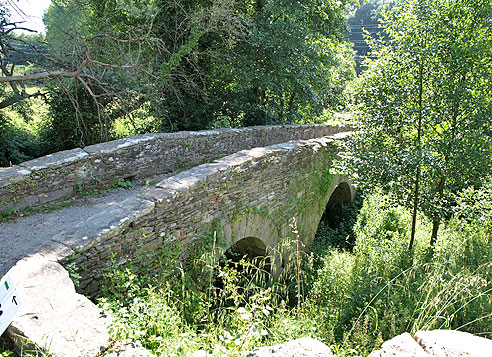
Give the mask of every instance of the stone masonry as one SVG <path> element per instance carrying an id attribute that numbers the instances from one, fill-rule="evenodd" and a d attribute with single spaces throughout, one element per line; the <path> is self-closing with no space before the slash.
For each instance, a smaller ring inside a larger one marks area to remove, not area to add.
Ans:
<path id="1" fill-rule="evenodd" d="M 140 183 L 158 176 L 189 168 L 246 149 L 265 146 L 294 140 L 307 139 L 331 135 L 347 129 L 320 124 L 312 125 L 263 126 L 237 129 L 223 129 L 188 132 L 146 134 L 56 153 L 32 160 L 10 168 L 0 168 L 0 212 L 8 208 L 19 210 L 29 206 L 33 207 L 71 198 L 91 189 L 106 189 L 121 180 L 130 180 L 135 183 Z"/>
<path id="2" fill-rule="evenodd" d="M 101 212 L 89 220 L 58 234 L 52 241 L 69 247 L 72 254 L 65 261 L 80 268 L 82 276 L 80 289 L 90 296 L 97 295 L 102 277 L 112 263 L 123 264 L 129 260 L 136 262 L 143 261 L 153 269 L 164 270 L 159 254 L 162 249 L 179 252 L 172 264 L 190 264 L 203 253 L 210 249 L 210 237 L 216 232 L 217 246 L 224 250 L 244 238 L 254 237 L 261 241 L 272 254 L 283 240 L 292 238 L 291 221 L 295 218 L 300 236 L 307 246 L 313 239 L 322 214 L 330 197 L 337 187 L 345 187 L 345 201 L 351 200 L 355 194 L 344 177 L 330 174 L 330 166 L 336 154 L 335 141 L 343 139 L 347 134 L 341 133 L 331 137 L 291 142 L 241 151 L 210 163 L 198 166 L 166 179 L 145 191 L 143 197 L 130 198 L 119 206 L 113 208 L 114 212 Z M 274 258 L 279 261 L 282 257 L 277 254 Z"/>

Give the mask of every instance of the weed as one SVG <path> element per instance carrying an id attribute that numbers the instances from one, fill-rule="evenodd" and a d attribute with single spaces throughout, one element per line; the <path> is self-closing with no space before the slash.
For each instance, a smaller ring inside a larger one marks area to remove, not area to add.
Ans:
<path id="1" fill-rule="evenodd" d="M 51 212 L 62 209 L 72 206 L 72 202 L 68 200 L 62 201 L 46 204 L 39 206 L 28 205 L 24 209 L 20 210 L 16 210 L 12 208 L 8 208 L 0 213 L 0 222 L 7 222 L 20 217 L 26 217 L 42 212 Z"/>
<path id="2" fill-rule="evenodd" d="M 18 210 L 15 209 L 11 207 L 9 207 L 0 212 L 0 222 L 6 222 L 10 220 L 15 216 L 18 214 Z"/>
<path id="3" fill-rule="evenodd" d="M 54 210 L 59 210 L 70 207 L 72 206 L 72 202 L 67 200 L 68 201 L 53 202 L 49 204 L 45 205 L 35 209 L 36 211 L 51 212 L 56 211 Z"/>
<path id="4" fill-rule="evenodd" d="M 186 141 L 185 144 L 186 148 L 189 149 L 192 147 L 194 142 L 193 139 L 190 139 Z"/>
<path id="5" fill-rule="evenodd" d="M 101 191 L 99 189 L 95 188 L 91 188 L 87 185 L 83 183 L 78 183 L 75 185 L 75 189 L 78 195 L 83 197 L 94 196 L 99 196 L 101 195 Z"/>
<path id="6" fill-rule="evenodd" d="M 80 273 L 82 269 L 75 263 L 73 262 L 66 265 L 65 268 L 66 269 L 68 273 L 70 278 L 74 284 L 75 287 L 79 287 L 80 283 L 80 281 L 82 277 Z"/>
<path id="7" fill-rule="evenodd" d="M 144 186 L 151 186 L 155 185 L 161 181 L 159 179 L 155 179 L 153 180 L 146 180 L 144 184 Z"/>
<path id="8" fill-rule="evenodd" d="M 133 185 L 130 181 L 122 179 L 119 180 L 111 186 L 111 189 L 115 189 L 120 188 L 128 189 L 133 187 Z"/>

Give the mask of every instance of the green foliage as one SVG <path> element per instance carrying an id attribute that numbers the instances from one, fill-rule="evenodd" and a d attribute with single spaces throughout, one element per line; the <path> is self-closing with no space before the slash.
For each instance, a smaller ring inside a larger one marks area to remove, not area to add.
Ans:
<path id="1" fill-rule="evenodd" d="M 478 188 L 471 186 L 460 192 L 455 199 L 457 203 L 455 210 L 455 216 L 459 217 L 461 220 L 472 224 L 472 228 L 475 225 L 481 229 L 485 228 L 488 232 L 492 232 L 492 177 L 489 176 L 485 179 L 483 184 Z"/>
<path id="2" fill-rule="evenodd" d="M 189 0 L 176 2 L 143 0 L 86 1 L 76 0 L 62 0 L 51 4 L 44 16 L 47 32 L 46 37 L 14 36 L 23 47 L 14 53 L 24 64 L 29 58 L 29 66 L 17 65 L 15 74 L 50 72 L 67 72 L 63 76 L 37 82 L 38 88 L 30 88 L 24 93 L 22 84 L 15 88 L 6 84 L 0 88 L 1 99 L 6 100 L 16 97 L 25 104 L 15 108 L 27 118 L 36 116 L 39 110 L 25 97 L 39 90 L 39 99 L 44 98 L 50 108 L 41 126 L 33 132 L 9 120 L 0 120 L 0 166 L 7 166 L 50 153 L 141 133 L 228 127 L 239 127 L 259 124 L 320 122 L 326 119 L 326 112 L 343 107 L 347 99 L 344 89 L 355 74 L 352 50 L 345 40 L 346 28 L 344 13 L 348 0 L 335 1 L 304 0 L 300 2 L 282 1 L 262 1 L 238 2 L 233 0 L 195 1 Z M 9 16 L 5 6 L 0 6 L 0 15 L 4 28 Z M 80 77 L 73 78 L 73 70 L 82 70 Z M 2 27 L 5 37 L 11 33 Z"/>
<path id="3" fill-rule="evenodd" d="M 351 29 L 350 40 L 354 45 L 354 49 L 356 52 L 355 60 L 357 65 L 356 69 L 358 74 L 362 71 L 363 61 L 366 56 L 371 56 L 371 49 L 365 40 L 365 35 L 376 36 L 384 35 L 380 26 L 379 27 L 380 21 L 383 17 L 383 13 L 397 4 L 398 0 L 370 0 L 361 2 L 361 4 L 353 4 L 348 20 L 348 23 Z"/>
<path id="4" fill-rule="evenodd" d="M 82 269 L 74 263 L 70 263 L 65 266 L 70 278 L 74 284 L 75 287 L 79 287 L 80 283 L 80 280 L 82 277 L 80 273 L 80 269 Z"/>
<path id="5" fill-rule="evenodd" d="M 77 110 L 73 106 L 73 98 L 70 98 L 64 90 L 54 88 L 49 100 L 50 130 L 49 128 L 48 136 L 51 146 L 56 151 L 71 149 L 77 147 L 82 147 L 101 142 L 108 138 L 111 123 L 102 120 L 98 113 L 97 105 L 85 90 L 82 85 L 74 85 L 71 90 L 77 103 Z"/>
<path id="6" fill-rule="evenodd" d="M 330 341 L 366 354 L 386 340 L 405 331 L 413 333 L 420 329 L 452 328 L 473 332 L 488 331 L 492 323 L 491 316 L 486 314 L 492 307 L 490 264 L 492 260 L 490 245 L 490 233 L 486 233 L 484 224 L 455 219 L 447 226 L 433 256 L 428 255 L 426 247 L 426 237 L 432 225 L 423 217 L 418 218 L 416 246 L 411 254 L 407 249 L 407 242 L 410 231 L 411 214 L 408 210 L 395 204 L 395 199 L 377 192 L 366 197 L 354 228 L 356 243 L 352 254 L 329 249 L 324 254 L 320 253 L 323 264 L 313 285 L 310 302 L 312 309 L 323 318 L 318 321 L 325 335 L 330 336 Z"/>
<path id="7" fill-rule="evenodd" d="M 111 186 L 111 189 L 115 189 L 120 188 L 128 189 L 133 187 L 133 185 L 130 181 L 123 179 L 121 179 L 119 180 Z"/>
<path id="8" fill-rule="evenodd" d="M 5 209 L 0 212 L 0 222 L 5 222 L 9 220 L 15 215 L 19 212 L 13 208 L 10 207 Z"/>
<path id="9" fill-rule="evenodd" d="M 213 74 L 215 81 L 211 89 L 222 104 L 218 109 L 224 115 L 234 118 L 240 118 L 243 126 L 263 124 L 297 122 L 321 115 L 324 108 L 334 108 L 344 103 L 341 94 L 345 85 L 354 75 L 352 52 L 342 40 L 345 29 L 343 17 L 345 2 L 330 4 L 323 2 L 309 3 L 309 1 L 295 3 L 282 1 L 270 2 L 258 1 L 256 5 L 248 9 L 248 41 L 239 41 L 233 50 L 229 61 L 216 62 Z M 225 72 L 222 68 L 230 69 Z"/>
<path id="10" fill-rule="evenodd" d="M 272 331 L 273 325 L 278 324 L 279 310 L 287 312 L 284 305 L 279 305 L 278 295 L 272 287 L 265 287 L 265 271 L 261 262 L 258 266 L 243 259 L 234 266 L 224 265 L 212 255 L 205 255 L 201 259 L 204 276 L 209 276 L 209 284 L 202 289 L 197 289 L 193 277 L 182 270 L 171 279 L 158 283 L 147 275 L 137 275 L 138 268 L 131 264 L 125 268 L 117 268 L 111 272 L 110 284 L 105 291 L 105 298 L 101 300 L 103 307 L 112 311 L 115 316 L 115 321 L 111 329 L 113 338 L 137 341 L 157 355 L 188 354 L 201 349 L 213 354 L 225 353 L 234 355 L 248 349 L 261 342 L 279 339 Z M 213 283 L 220 280 L 221 287 L 217 288 Z M 289 318 L 288 313 L 282 319 Z M 283 330 L 289 330 L 284 325 Z"/>
<path id="11" fill-rule="evenodd" d="M 7 112 L 0 113 L 0 167 L 8 167 L 39 156 L 43 155 L 45 151 L 44 128 L 33 121 L 27 121 L 17 113 L 11 111 Z M 20 111 L 25 113 L 28 118 L 30 114 L 24 112 L 25 106 L 16 108 Z"/>
<path id="12" fill-rule="evenodd" d="M 355 237 L 354 226 L 358 218 L 360 209 L 362 204 L 362 199 L 358 198 L 352 203 L 344 203 L 332 205 L 328 204 L 318 226 L 315 240 L 310 248 L 315 254 L 321 253 L 330 247 L 339 249 L 352 251 L 355 243 Z"/>
<path id="13" fill-rule="evenodd" d="M 102 305 L 116 316 L 112 331 L 114 338 L 127 338 L 141 343 L 158 355 L 187 355 L 201 349 L 212 354 L 237 355 L 261 345 L 275 344 L 307 334 L 330 345 L 340 355 L 366 355 L 386 340 L 405 331 L 413 333 L 420 329 L 452 328 L 476 333 L 490 331 L 492 324 L 492 270 L 491 217 L 489 212 L 479 217 L 472 213 L 474 201 L 469 198 L 479 196 L 484 205 L 492 201 L 492 192 L 490 184 L 479 192 L 463 194 L 463 213 L 453 219 L 441 232 L 442 238 L 436 246 L 434 255 L 428 255 L 426 240 L 431 224 L 423 215 L 418 218 L 415 249 L 408 253 L 407 242 L 410 231 L 411 213 L 390 196 L 377 192 L 367 195 L 362 202 L 333 208 L 329 211 L 342 218 L 337 225 L 333 217 L 325 222 L 325 229 L 320 228 L 310 253 L 296 254 L 294 242 L 286 242 L 292 255 L 278 282 L 270 277 L 270 260 L 262 256 L 252 259 L 230 256 L 228 261 L 218 255 L 217 235 L 210 231 L 205 254 L 196 256 L 201 278 L 181 268 L 175 254 L 165 255 L 173 264 L 163 264 L 165 279 L 158 279 L 159 272 L 133 263 L 117 266 L 111 273 Z M 349 235 L 355 235 L 355 241 L 348 247 L 336 248 Z M 301 258 L 301 274 L 297 270 L 296 256 Z M 302 297 L 297 298 L 299 285 Z M 293 308 L 300 301 L 300 308 Z"/>
<path id="14" fill-rule="evenodd" d="M 373 54 L 377 59 L 368 61 L 368 70 L 363 73 L 356 94 L 358 104 L 356 118 L 359 130 L 350 145 L 350 154 L 345 157 L 349 175 L 355 173 L 356 179 L 363 185 L 370 187 L 381 185 L 396 194 L 402 203 L 409 205 L 415 201 L 419 210 L 432 219 L 434 225 L 430 244 L 435 242 L 437 230 L 442 219 L 448 219 L 452 213 L 453 194 L 471 185 L 479 185 L 482 178 L 490 172 L 492 153 L 491 134 L 489 122 L 492 99 L 490 95 L 492 73 L 489 64 L 492 60 L 490 16 L 492 12 L 490 2 L 484 1 L 420 0 L 406 0 L 386 14 L 383 22 L 384 30 L 388 37 L 372 40 Z"/>
<path id="15" fill-rule="evenodd" d="M 7 222 L 20 217 L 27 217 L 33 214 L 41 212 L 49 213 L 59 209 L 63 209 L 69 207 L 73 204 L 71 201 L 67 200 L 68 201 L 54 202 L 35 207 L 31 205 L 27 206 L 21 210 L 17 210 L 10 207 L 0 211 L 0 222 Z"/>
<path id="16" fill-rule="evenodd" d="M 0 357 L 5 357 L 14 356 L 14 352 L 10 349 L 12 349 L 11 343 L 4 338 L 0 338 Z"/>

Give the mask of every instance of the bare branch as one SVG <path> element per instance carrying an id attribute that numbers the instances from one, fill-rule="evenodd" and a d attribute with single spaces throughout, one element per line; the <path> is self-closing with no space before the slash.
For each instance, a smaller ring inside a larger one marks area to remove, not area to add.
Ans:
<path id="1" fill-rule="evenodd" d="M 44 93 L 39 91 L 38 92 L 29 94 L 24 91 L 18 96 L 16 96 L 8 98 L 0 102 L 0 109 L 2 109 L 6 108 L 23 100 L 31 98 L 36 97 L 42 96 L 45 97 L 47 93 L 45 91 Z"/>

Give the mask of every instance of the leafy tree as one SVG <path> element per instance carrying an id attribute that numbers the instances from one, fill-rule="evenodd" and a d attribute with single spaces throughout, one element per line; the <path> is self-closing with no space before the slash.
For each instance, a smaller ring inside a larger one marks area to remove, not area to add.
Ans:
<path id="1" fill-rule="evenodd" d="M 492 109 L 492 47 L 492 4 L 485 0 L 405 0 L 390 13 L 386 14 L 383 23 L 386 36 L 372 41 L 373 53 L 378 59 L 368 61 L 368 70 L 363 74 L 357 91 L 358 101 L 357 119 L 361 129 L 351 144 L 351 154 L 346 157 L 347 167 L 354 169 L 358 180 L 368 186 L 382 184 L 389 190 L 395 191 L 403 202 L 414 207 L 414 220 L 419 209 L 433 221 L 430 245 L 434 246 L 441 221 L 452 214 L 453 194 L 469 186 L 479 185 L 481 180 L 492 168 L 492 135 L 490 124 Z M 410 249 L 413 242 L 414 228 L 411 236 Z"/>
<path id="2" fill-rule="evenodd" d="M 139 103 L 150 101 L 150 111 L 154 118 L 159 118 L 161 130 L 196 130 L 212 126 L 214 121 L 223 118 L 239 126 L 260 124 L 283 123 L 310 118 L 320 114 L 324 108 L 341 106 L 344 102 L 342 93 L 348 80 L 354 77 L 352 50 L 343 40 L 346 33 L 345 8 L 348 1 L 337 2 L 312 0 L 297 2 L 282 0 L 269 1 L 259 0 L 243 2 L 231 0 L 141 1 L 133 0 L 113 1 L 87 0 L 89 11 L 83 27 L 91 33 L 123 32 L 150 22 L 149 35 L 159 40 L 159 48 L 145 51 L 141 54 L 146 60 L 148 72 L 153 75 L 129 87 L 145 89 L 145 96 L 133 96 L 141 99 Z M 104 50 L 103 57 L 107 63 L 118 54 L 101 46 Z M 75 3 L 81 0 L 72 0 L 68 3 Z"/>
<path id="3" fill-rule="evenodd" d="M 342 92 L 347 81 L 355 76 L 352 50 L 345 42 L 347 30 L 344 12 L 348 2 L 320 1 L 307 0 L 294 2 L 285 0 L 269 1 L 251 1 L 245 11 L 248 16 L 247 28 L 248 36 L 246 40 L 239 41 L 226 61 L 219 62 L 217 68 L 222 74 L 217 76 L 211 88 L 216 97 L 220 99 L 218 109 L 222 114 L 232 117 L 240 117 L 243 125 L 248 125 L 291 122 L 314 117 L 320 114 L 324 108 L 334 108 L 343 104 Z"/>
<path id="4" fill-rule="evenodd" d="M 0 79 L 0 85 L 21 87 L 27 82 L 35 84 L 42 91 L 25 97 L 44 95 L 51 108 L 51 141 L 66 149 L 109 139 L 116 117 L 131 116 L 136 109 L 145 107 L 153 122 L 139 127 L 162 131 L 179 130 L 198 130 L 226 122 L 237 126 L 308 121 L 322 113 L 324 109 L 338 107 L 344 104 L 343 92 L 347 81 L 354 77 L 352 49 L 345 41 L 346 30 L 345 11 L 348 0 L 338 1 L 306 0 L 293 2 L 289 0 L 140 0 L 54 0 L 44 17 L 47 29 L 48 52 L 43 53 L 43 62 L 34 70 L 23 76 L 13 72 L 14 64 L 4 61 L 8 70 Z M 11 32 L 11 27 L 3 26 L 4 31 Z"/>

